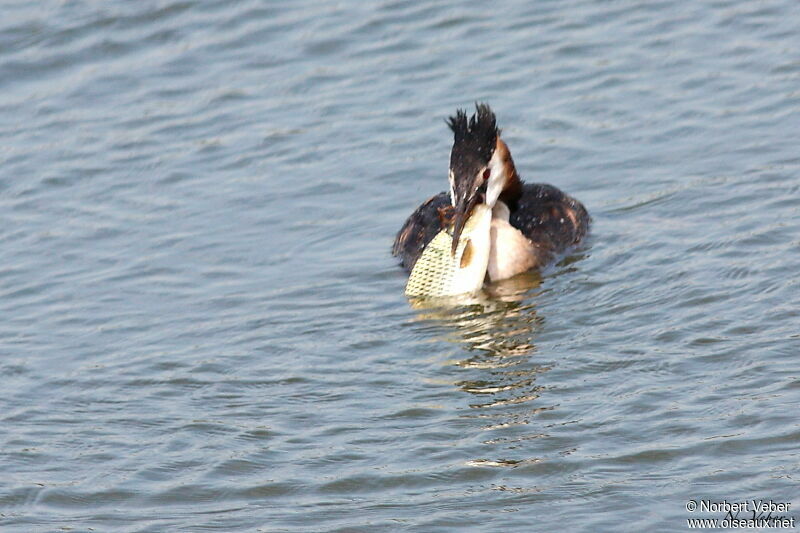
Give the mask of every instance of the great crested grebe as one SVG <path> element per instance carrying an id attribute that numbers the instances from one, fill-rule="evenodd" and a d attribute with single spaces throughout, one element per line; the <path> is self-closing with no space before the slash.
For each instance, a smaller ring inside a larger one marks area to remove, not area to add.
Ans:
<path id="1" fill-rule="evenodd" d="M 552 185 L 521 182 L 507 145 L 500 137 L 495 115 L 487 104 L 476 104 L 476 112 L 468 119 L 465 110 L 458 110 L 447 122 L 455 136 L 450 158 L 449 173 L 450 192 L 442 192 L 426 201 L 413 212 L 397 235 L 393 247 L 393 254 L 401 259 L 403 267 L 410 271 L 430 241 L 443 229 L 452 228 L 452 247 L 455 252 L 462 231 L 476 205 L 485 203 L 492 211 L 489 258 L 487 276 L 490 281 L 497 281 L 546 264 L 571 246 L 579 243 L 588 231 L 591 218 L 582 204 Z"/>

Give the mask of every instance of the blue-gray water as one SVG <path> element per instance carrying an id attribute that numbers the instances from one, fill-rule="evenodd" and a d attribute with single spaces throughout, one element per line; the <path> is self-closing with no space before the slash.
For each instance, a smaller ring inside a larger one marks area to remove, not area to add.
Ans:
<path id="1" fill-rule="evenodd" d="M 657 531 L 686 530 L 686 500 L 770 499 L 799 505 L 800 301 L 800 11 L 795 0 L 666 2 L 524 1 L 478 2 L 244 1 L 4 1 L 0 11 L 0 523 L 1 531 L 532 531 L 536 530 Z M 444 188 L 451 136 L 442 119 L 477 100 L 491 102 L 523 178 L 555 184 L 582 200 L 595 218 L 588 246 L 542 274 L 541 282 L 499 287 L 483 303 L 452 309 L 414 309 L 403 296 L 404 276 L 389 253 L 394 234 L 415 205 Z"/>

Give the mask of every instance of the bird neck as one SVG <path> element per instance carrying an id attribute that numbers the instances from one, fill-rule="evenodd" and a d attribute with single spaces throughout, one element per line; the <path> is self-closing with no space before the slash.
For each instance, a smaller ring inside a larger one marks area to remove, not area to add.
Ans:
<path id="1" fill-rule="evenodd" d="M 505 142 L 498 138 L 493 160 L 496 159 L 497 163 L 501 168 L 504 179 L 503 187 L 498 199 L 506 204 L 512 212 L 516 209 L 518 201 L 521 197 L 523 192 L 522 182 L 518 174 L 510 152 Z"/>

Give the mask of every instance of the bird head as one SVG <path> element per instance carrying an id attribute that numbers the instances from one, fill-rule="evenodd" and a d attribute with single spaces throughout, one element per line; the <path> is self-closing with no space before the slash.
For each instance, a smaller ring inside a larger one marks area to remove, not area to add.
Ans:
<path id="1" fill-rule="evenodd" d="M 446 121 L 455 136 L 450 158 L 449 174 L 451 202 L 454 208 L 454 218 L 452 248 L 453 254 L 457 248 L 461 233 L 475 206 L 480 203 L 486 203 L 490 208 L 494 206 L 505 185 L 506 173 L 501 159 L 496 156 L 505 146 L 499 138 L 500 132 L 497 127 L 495 114 L 487 104 L 476 104 L 476 112 L 468 118 L 465 110 L 460 109 Z"/>

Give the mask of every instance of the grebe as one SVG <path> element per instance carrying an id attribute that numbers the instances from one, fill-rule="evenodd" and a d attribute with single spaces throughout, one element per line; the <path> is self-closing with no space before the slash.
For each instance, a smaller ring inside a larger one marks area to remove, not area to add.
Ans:
<path id="1" fill-rule="evenodd" d="M 490 237 L 487 242 L 489 258 L 486 274 L 490 282 L 505 279 L 530 269 L 544 266 L 572 245 L 578 244 L 588 231 L 591 218 L 582 204 L 552 185 L 521 182 L 507 145 L 500 137 L 495 115 L 487 104 L 476 104 L 476 112 L 468 119 L 465 111 L 460 109 L 447 122 L 454 135 L 449 168 L 450 192 L 442 192 L 426 201 L 413 212 L 397 235 L 393 247 L 393 255 L 398 256 L 404 268 L 410 272 L 425 248 L 442 229 L 452 228 L 452 250 L 454 254 L 465 224 L 478 204 L 486 204 L 492 213 Z"/>

